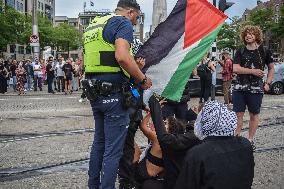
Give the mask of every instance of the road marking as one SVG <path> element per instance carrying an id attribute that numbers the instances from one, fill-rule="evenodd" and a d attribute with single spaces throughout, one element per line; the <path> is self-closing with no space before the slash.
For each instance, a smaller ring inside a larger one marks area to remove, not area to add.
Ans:
<path id="1" fill-rule="evenodd" d="M 40 97 L 42 98 L 39 97 L 37 98 L 25 98 L 25 100 L 52 100 L 57 99 L 61 99 L 63 98 L 57 98 L 51 97 L 53 98 Z M 0 99 L 0 101 L 13 101 L 18 100 L 16 99 L 10 98 L 12 99 L 8 98 L 6 99 Z M 78 98 L 79 100 L 79 97 L 69 97 L 61 96 L 65 98 L 64 99 L 77 99 Z"/>

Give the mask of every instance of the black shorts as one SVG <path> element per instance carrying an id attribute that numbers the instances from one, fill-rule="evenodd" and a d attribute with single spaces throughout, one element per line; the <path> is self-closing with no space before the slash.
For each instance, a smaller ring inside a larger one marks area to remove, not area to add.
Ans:
<path id="1" fill-rule="evenodd" d="M 66 79 L 64 80 L 68 81 L 72 81 L 72 76 L 66 76 Z"/>
<path id="2" fill-rule="evenodd" d="M 245 112 L 246 108 L 246 106 L 248 107 L 248 111 L 251 113 L 255 114 L 259 114 L 262 102 L 263 94 L 261 93 L 254 93 L 239 91 L 233 91 L 233 97 L 232 95 L 233 103 L 233 111 L 238 112 Z"/>

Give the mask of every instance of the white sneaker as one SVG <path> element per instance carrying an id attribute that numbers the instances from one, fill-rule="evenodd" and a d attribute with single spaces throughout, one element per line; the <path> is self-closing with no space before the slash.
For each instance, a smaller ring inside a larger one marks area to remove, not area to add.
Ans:
<path id="1" fill-rule="evenodd" d="M 86 100 L 82 98 L 80 98 L 79 101 L 81 103 L 86 102 Z"/>
<path id="2" fill-rule="evenodd" d="M 27 92 L 27 89 L 24 89 L 24 92 Z"/>

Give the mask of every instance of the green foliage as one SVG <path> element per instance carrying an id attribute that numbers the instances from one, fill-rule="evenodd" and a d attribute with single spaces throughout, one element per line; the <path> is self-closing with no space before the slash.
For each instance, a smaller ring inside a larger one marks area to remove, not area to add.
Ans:
<path id="1" fill-rule="evenodd" d="M 29 44 L 29 39 L 32 33 L 32 17 L 29 15 L 25 15 L 9 7 L 4 7 L 2 12 L 0 12 L 0 53 L 6 49 L 7 44 Z M 42 49 L 46 46 L 56 47 L 60 50 L 66 51 L 78 49 L 82 44 L 81 39 L 82 38 L 80 32 L 75 28 L 71 26 L 66 23 L 62 24 L 57 27 L 53 27 L 53 23 L 49 19 L 43 15 L 39 13 L 38 16 L 39 36 L 40 40 L 40 45 Z"/>
<path id="2" fill-rule="evenodd" d="M 57 48 L 58 46 L 58 50 L 63 51 L 67 51 L 77 49 L 81 46 L 82 42 L 81 39 L 82 37 L 80 32 L 75 28 L 66 23 L 63 23 L 56 27 L 55 28 L 55 34 L 54 32 L 55 38 L 54 43 Z"/>
<path id="3" fill-rule="evenodd" d="M 249 21 L 248 23 L 250 24 L 259 26 L 262 30 L 264 32 L 268 31 L 273 27 L 275 26 L 275 23 L 273 19 L 273 11 L 270 9 L 261 9 L 251 12 L 251 13 L 249 17 Z"/>
<path id="4" fill-rule="evenodd" d="M 273 36 L 276 40 L 279 39 L 284 38 L 284 5 L 282 5 L 280 9 L 279 20 L 279 21 L 272 29 Z"/>
<path id="5" fill-rule="evenodd" d="M 239 39 L 239 32 L 240 28 L 239 19 L 238 17 L 233 17 L 230 23 L 225 22 L 218 35 L 217 40 L 217 48 L 221 50 L 224 49 L 230 49 L 234 51 L 235 50 L 241 45 L 241 43 Z"/>
<path id="6" fill-rule="evenodd" d="M 2 12 L 0 14 L 0 26 L 1 24 L 0 31 L 0 51 L 2 51 L 6 48 L 7 44 L 11 44 L 21 42 L 21 37 L 24 32 L 25 32 L 25 28 L 27 27 L 27 21 L 25 15 L 24 15 L 9 7 L 4 7 Z"/>

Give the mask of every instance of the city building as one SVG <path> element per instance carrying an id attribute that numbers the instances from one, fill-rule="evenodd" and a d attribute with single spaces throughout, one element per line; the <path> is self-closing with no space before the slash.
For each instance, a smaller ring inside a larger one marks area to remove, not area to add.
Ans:
<path id="1" fill-rule="evenodd" d="M 259 0 L 257 0 L 257 6 L 254 8 L 250 10 L 248 9 L 245 10 L 241 18 L 241 21 L 244 22 L 248 21 L 251 13 L 253 11 L 264 9 L 267 10 L 267 9 L 271 9 L 273 12 L 273 18 L 276 23 L 279 21 L 280 15 L 280 7 L 283 6 L 284 6 L 284 0 L 272 0 L 265 2 L 263 2 Z M 264 46 L 268 48 L 273 52 L 275 56 L 280 56 L 281 54 L 283 58 L 284 55 L 284 38 L 283 38 L 279 41 L 277 41 L 273 40 L 270 33 L 268 32 L 266 32 L 264 36 Z"/>
<path id="2" fill-rule="evenodd" d="M 7 58 L 14 58 L 20 60 L 25 58 L 29 58 L 32 56 L 30 48 L 25 48 L 27 47 L 26 45 L 14 44 L 11 44 L 7 45 L 7 51 L 3 53 L 4 57 Z M 4 6 L 9 6 L 20 12 L 24 14 L 32 14 L 32 1 L 34 0 L 2 0 Z M 37 7 L 36 5 L 37 10 L 43 14 L 47 17 L 54 23 L 55 19 L 55 0 L 37 0 Z"/>
<path id="3" fill-rule="evenodd" d="M 167 4 L 166 0 L 154 0 L 153 3 L 153 9 L 152 20 L 152 24 L 150 32 L 152 34 L 157 26 L 167 18 Z"/>

